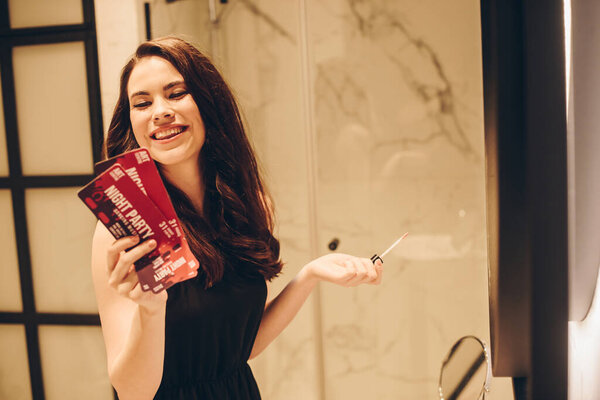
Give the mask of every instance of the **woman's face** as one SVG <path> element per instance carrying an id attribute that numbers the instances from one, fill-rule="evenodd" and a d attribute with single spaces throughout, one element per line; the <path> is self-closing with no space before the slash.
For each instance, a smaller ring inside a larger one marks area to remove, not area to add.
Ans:
<path id="1" fill-rule="evenodd" d="M 132 71 L 127 86 L 127 90 L 130 106 L 130 120 L 134 135 L 140 147 L 148 149 L 152 158 L 161 164 L 167 166 L 186 162 L 192 160 L 196 162 L 205 139 L 205 132 L 204 125 L 197 106 L 187 88 L 182 76 L 172 64 L 163 58 L 152 56 L 141 59 Z"/>

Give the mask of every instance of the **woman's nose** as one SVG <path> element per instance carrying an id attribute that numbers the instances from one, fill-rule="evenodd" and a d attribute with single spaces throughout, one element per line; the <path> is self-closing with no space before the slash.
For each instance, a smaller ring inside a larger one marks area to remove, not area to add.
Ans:
<path id="1" fill-rule="evenodd" d="M 159 122 L 160 120 L 173 118 L 174 117 L 174 113 L 172 109 L 165 101 L 160 101 L 156 101 L 156 105 L 153 117 L 154 122 Z"/>
<path id="2" fill-rule="evenodd" d="M 155 122 L 157 122 L 163 119 L 168 119 L 173 117 L 173 115 L 171 111 L 166 110 L 164 111 L 159 113 L 155 113 L 154 118 L 153 118 Z"/>

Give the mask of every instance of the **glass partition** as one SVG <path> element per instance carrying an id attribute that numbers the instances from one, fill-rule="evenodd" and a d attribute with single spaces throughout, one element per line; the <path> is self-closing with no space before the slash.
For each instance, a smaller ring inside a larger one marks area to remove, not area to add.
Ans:
<path id="1" fill-rule="evenodd" d="M 32 399 L 29 375 L 27 350 L 24 325 L 14 325 L 0 324 L 0 354 L 3 354 L 0 358 L 0 398 L 5 399 L 19 399 L 28 400 Z"/>
<path id="2" fill-rule="evenodd" d="M 55 25 L 83 24 L 82 0 L 54 0 L 50 1 L 30 0 L 8 0 L 8 5 L 11 28 L 26 28 Z"/>
<path id="3" fill-rule="evenodd" d="M 14 47 L 13 54 L 16 100 L 23 175 L 91 174 L 93 167 L 84 42 L 79 42 L 63 43 Z"/>
<path id="4" fill-rule="evenodd" d="M 26 194 L 26 204 L 33 279 L 37 312 L 49 312 L 96 313 L 97 309 L 92 283 L 90 266 L 92 237 L 95 227 L 95 218 L 77 197 L 77 188 L 60 188 L 56 189 L 27 189 Z"/>
<path id="5" fill-rule="evenodd" d="M 0 254 L 2 254 L 2 258 L 1 262 L 3 266 L 2 273 L 2 278 L 0 281 L 0 311 L 22 311 L 22 304 L 16 242 L 15 235 L 12 200 L 10 190 L 0 190 L 0 221 L 3 221 L 3 226 L 0 230 Z"/>
<path id="6" fill-rule="evenodd" d="M 106 356 L 100 327 L 46 326 L 40 326 L 39 331 L 41 361 L 44 372 L 45 397 L 50 400 L 78 400 L 82 399 L 97 400 L 110 400 L 114 399 L 106 370 Z"/>

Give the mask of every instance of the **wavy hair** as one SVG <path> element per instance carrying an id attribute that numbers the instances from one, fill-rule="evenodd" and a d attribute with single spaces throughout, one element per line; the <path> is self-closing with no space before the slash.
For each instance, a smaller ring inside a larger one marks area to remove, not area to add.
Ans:
<path id="1" fill-rule="evenodd" d="M 238 106 L 230 89 L 211 61 L 191 44 L 177 37 L 165 37 L 142 43 L 122 70 L 119 95 L 103 148 L 103 157 L 111 157 L 139 147 L 132 131 L 129 113 L 130 109 L 127 87 L 132 70 L 143 57 L 158 56 L 171 63 L 183 77 L 187 87 L 198 108 L 205 127 L 205 140 L 199 158 L 205 189 L 202 215 L 198 213 L 187 196 L 161 175 L 187 238 L 191 249 L 201 265 L 207 287 L 221 280 L 226 268 L 233 268 L 244 276 L 260 275 L 269 280 L 278 275 L 282 268 L 279 252 L 279 242 L 273 235 L 274 222 L 268 194 L 261 179 L 255 155 L 245 131 Z"/>

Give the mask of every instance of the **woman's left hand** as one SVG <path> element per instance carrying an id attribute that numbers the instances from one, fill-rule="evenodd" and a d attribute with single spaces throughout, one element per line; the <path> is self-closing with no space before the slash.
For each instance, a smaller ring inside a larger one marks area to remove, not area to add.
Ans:
<path id="1" fill-rule="evenodd" d="M 306 264 L 303 271 L 309 277 L 315 280 L 321 280 L 331 282 L 339 285 L 348 287 L 355 286 L 362 284 L 379 284 L 382 278 L 383 268 L 381 261 L 378 259 L 374 265 L 369 258 L 360 258 L 345 254 L 333 253 L 318 258 Z"/>

